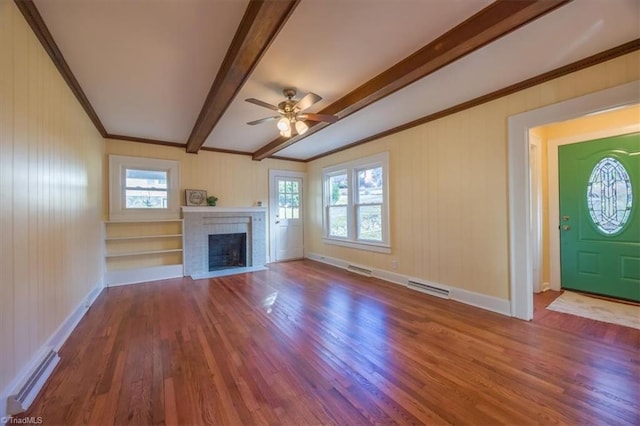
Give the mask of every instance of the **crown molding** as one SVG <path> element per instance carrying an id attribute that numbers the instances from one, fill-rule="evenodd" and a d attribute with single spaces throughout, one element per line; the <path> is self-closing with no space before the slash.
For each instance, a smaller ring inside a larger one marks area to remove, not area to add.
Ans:
<path id="1" fill-rule="evenodd" d="M 121 135 L 108 134 L 104 136 L 106 139 L 110 139 L 126 141 L 158 145 L 176 147 L 180 148 L 184 148 L 186 144 L 153 139 Z"/>

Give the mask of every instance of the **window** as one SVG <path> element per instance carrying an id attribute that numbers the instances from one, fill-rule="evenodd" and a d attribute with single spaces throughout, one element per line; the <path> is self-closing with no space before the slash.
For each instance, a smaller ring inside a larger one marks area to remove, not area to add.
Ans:
<path id="1" fill-rule="evenodd" d="M 300 181 L 295 178 L 290 179 L 278 179 L 278 217 L 281 219 L 300 219 Z"/>
<path id="2" fill-rule="evenodd" d="M 132 169 L 125 169 L 125 189 L 126 209 L 137 208 L 144 208 L 163 209 L 167 208 L 167 179 L 168 173 L 165 171 Z"/>
<path id="3" fill-rule="evenodd" d="M 110 155 L 109 160 L 110 182 L 110 220 L 163 219 L 180 218 L 179 169 L 178 161 Z"/>
<path id="4" fill-rule="evenodd" d="M 349 192 L 348 183 L 348 176 L 346 171 L 339 171 L 337 174 L 328 176 L 328 183 L 330 193 L 328 203 L 328 213 L 327 217 L 328 231 L 329 236 L 336 237 L 348 237 L 347 221 Z"/>
<path id="5" fill-rule="evenodd" d="M 603 234 L 612 235 L 620 232 L 628 221 L 631 212 L 633 197 L 630 177 L 624 166 L 617 159 L 610 157 L 605 157 L 595 165 L 588 180 L 587 191 L 587 200 L 588 208 L 592 221 Z"/>
<path id="6" fill-rule="evenodd" d="M 324 238 L 326 243 L 335 244 L 381 252 L 390 252 L 388 201 L 388 153 L 384 153 L 374 156 L 330 167 L 323 169 L 324 194 L 323 198 Z"/>

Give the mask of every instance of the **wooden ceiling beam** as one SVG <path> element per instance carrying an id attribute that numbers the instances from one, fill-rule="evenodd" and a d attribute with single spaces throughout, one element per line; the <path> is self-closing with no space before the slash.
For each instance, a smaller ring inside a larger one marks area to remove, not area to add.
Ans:
<path id="1" fill-rule="evenodd" d="M 412 121 L 378 133 L 329 151 L 325 152 L 304 160 L 304 162 L 311 162 L 327 156 L 407 130 L 411 128 L 437 120 L 457 113 L 538 85 L 555 79 L 593 66 L 633 52 L 640 49 L 640 38 L 639 38 L 572 63 L 535 76 L 503 88 L 422 117 Z"/>
<path id="2" fill-rule="evenodd" d="M 318 113 L 336 115 L 343 118 L 389 95 L 453 62 L 555 9 L 570 2 L 572 0 L 498 0 L 485 8 L 406 58 L 323 109 Z M 330 123 L 310 123 L 309 129 L 305 134 L 289 138 L 279 137 L 254 152 L 253 159 L 258 161 L 268 157 L 330 125 Z"/>
<path id="3" fill-rule="evenodd" d="M 249 4 L 206 99 L 187 142 L 186 151 L 190 153 L 197 153 L 203 145 L 209 135 L 225 112 L 285 23 L 298 4 L 300 0 L 250 0 Z"/>

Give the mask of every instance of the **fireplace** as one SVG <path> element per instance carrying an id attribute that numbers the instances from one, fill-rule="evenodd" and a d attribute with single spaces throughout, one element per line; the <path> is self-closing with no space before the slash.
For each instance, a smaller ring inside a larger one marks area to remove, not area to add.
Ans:
<path id="1" fill-rule="evenodd" d="M 267 245 L 266 234 L 266 209 L 262 207 L 190 207 L 182 207 L 184 222 L 184 274 L 197 279 L 209 278 L 237 273 L 265 270 Z M 232 243 L 237 246 L 235 249 L 219 248 Z M 238 234 L 243 235 L 239 239 L 244 241 L 237 242 Z M 209 248 L 214 248 L 212 253 Z"/>
<path id="2" fill-rule="evenodd" d="M 230 234 L 216 234 L 208 235 L 208 271 L 214 271 L 232 268 L 246 267 L 247 249 L 247 233 L 232 233 Z"/>

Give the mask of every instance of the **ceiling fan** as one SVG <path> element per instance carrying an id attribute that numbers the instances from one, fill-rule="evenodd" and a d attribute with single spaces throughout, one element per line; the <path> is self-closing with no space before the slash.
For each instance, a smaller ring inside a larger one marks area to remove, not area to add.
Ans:
<path id="1" fill-rule="evenodd" d="M 277 126 L 280 131 L 280 135 L 284 137 L 290 137 L 296 133 L 300 135 L 304 134 L 309 128 L 305 121 L 320 121 L 332 123 L 337 121 L 338 117 L 333 115 L 302 112 L 323 98 L 315 94 L 310 92 L 298 100 L 294 99 L 297 90 L 290 88 L 284 88 L 283 93 L 287 99 L 281 102 L 276 106 L 254 98 L 245 99 L 244 101 L 276 111 L 281 115 L 264 118 L 246 123 L 249 125 L 254 125 L 270 121 L 278 120 Z"/>

